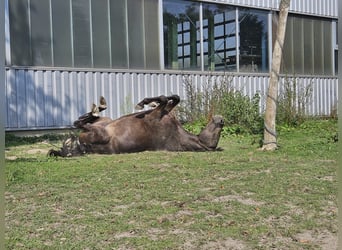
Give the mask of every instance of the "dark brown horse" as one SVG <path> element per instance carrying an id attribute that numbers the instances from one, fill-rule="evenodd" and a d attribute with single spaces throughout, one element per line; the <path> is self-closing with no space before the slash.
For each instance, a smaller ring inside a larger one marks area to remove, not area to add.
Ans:
<path id="1" fill-rule="evenodd" d="M 180 123 L 170 111 L 179 103 L 180 99 L 178 95 L 162 96 L 151 98 L 146 98 L 136 105 L 141 109 L 146 105 L 153 103 L 158 104 L 155 108 L 123 116 L 115 120 L 105 117 L 100 117 L 98 113 L 107 108 L 105 99 L 101 96 L 99 108 L 94 104 L 92 111 L 80 117 L 74 123 L 76 128 L 83 129 L 78 137 L 72 137 L 63 142 L 63 147 L 58 151 L 54 150 L 50 150 L 49 155 L 60 156 L 70 156 L 88 153 L 111 154 L 161 150 L 174 151 L 212 151 L 216 149 L 224 122 L 221 116 L 213 116 L 207 126 L 203 129 L 199 135 L 195 135 L 188 132 L 182 127 Z"/>

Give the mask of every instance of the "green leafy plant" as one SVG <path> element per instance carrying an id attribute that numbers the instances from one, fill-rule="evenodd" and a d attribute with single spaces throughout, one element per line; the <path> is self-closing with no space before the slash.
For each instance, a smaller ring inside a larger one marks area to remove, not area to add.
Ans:
<path id="1" fill-rule="evenodd" d="M 227 129 L 225 129 L 226 133 L 236 134 L 247 133 L 255 134 L 262 132 L 263 123 L 263 119 L 260 113 L 259 102 L 260 104 L 260 96 L 258 93 L 251 97 L 244 95 L 242 91 L 234 88 L 231 83 L 232 79 L 228 74 L 221 77 L 215 76 L 209 76 L 207 81 L 200 86 L 195 86 L 194 82 L 192 77 L 188 76 L 184 78 L 184 83 L 187 97 L 178 110 L 179 114 L 178 114 L 184 121 L 189 122 L 188 129 L 193 124 L 197 127 L 199 123 L 204 126 L 207 120 L 214 114 L 221 114 L 224 118 Z"/>

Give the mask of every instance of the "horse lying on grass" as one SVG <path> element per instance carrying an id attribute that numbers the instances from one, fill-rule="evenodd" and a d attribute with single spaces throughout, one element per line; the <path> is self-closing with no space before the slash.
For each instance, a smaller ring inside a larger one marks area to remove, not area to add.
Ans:
<path id="1" fill-rule="evenodd" d="M 82 130 L 78 137 L 73 136 L 64 141 L 61 150 L 50 150 L 48 156 L 74 156 L 92 153 L 105 154 L 134 153 L 133 152 L 162 150 L 171 151 L 212 151 L 216 150 L 224 123 L 222 116 L 214 116 L 198 136 L 188 132 L 183 128 L 181 124 L 170 112 L 180 101 L 179 95 L 174 95 L 170 96 L 162 96 L 151 98 L 146 98 L 137 104 L 137 108 L 141 109 L 146 105 L 153 103 L 157 105 L 155 108 L 123 116 L 115 120 L 105 117 L 100 117 L 99 113 L 107 108 L 105 99 L 101 97 L 99 106 L 93 105 L 92 111 L 81 116 L 74 122 L 74 126 Z"/>

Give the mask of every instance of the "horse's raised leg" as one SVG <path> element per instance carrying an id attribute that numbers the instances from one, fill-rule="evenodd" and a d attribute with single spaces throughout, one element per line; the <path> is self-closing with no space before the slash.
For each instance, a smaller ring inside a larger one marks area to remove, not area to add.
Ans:
<path id="1" fill-rule="evenodd" d="M 75 121 L 74 122 L 74 126 L 78 128 L 83 128 L 84 125 L 88 123 L 94 123 L 100 116 L 100 114 L 99 113 L 104 110 L 107 109 L 107 104 L 105 99 L 102 95 L 100 98 L 100 104 L 101 105 L 97 106 L 93 103 L 91 109 L 91 111 L 81 116 Z"/>
<path id="2" fill-rule="evenodd" d="M 106 109 L 107 109 L 107 104 L 105 99 L 102 95 L 100 98 L 99 112 L 101 112 Z"/>
<path id="3" fill-rule="evenodd" d="M 159 105 L 164 104 L 166 108 L 167 111 L 171 111 L 180 101 L 180 97 L 177 95 L 168 96 L 166 97 L 162 95 L 162 96 L 157 97 L 145 98 L 140 102 L 136 105 L 135 109 L 140 110 L 144 108 L 144 105 L 148 105 L 152 103 L 157 103 L 159 107 Z"/>

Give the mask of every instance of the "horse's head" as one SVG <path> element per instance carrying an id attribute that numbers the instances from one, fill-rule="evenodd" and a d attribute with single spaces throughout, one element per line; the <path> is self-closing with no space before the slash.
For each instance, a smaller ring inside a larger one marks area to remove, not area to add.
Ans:
<path id="1" fill-rule="evenodd" d="M 221 132 L 224 125 L 224 120 L 222 116 L 220 115 L 216 115 L 212 117 L 210 121 L 207 125 L 201 132 L 198 136 L 200 141 L 209 148 L 214 149 L 217 147 L 220 137 Z"/>
<path id="2" fill-rule="evenodd" d="M 59 149 L 61 150 L 52 150 L 54 149 L 49 150 L 48 155 L 49 156 L 57 156 L 66 157 L 77 156 L 85 154 L 87 151 L 86 152 L 86 147 L 79 142 L 79 138 L 77 136 L 73 135 L 65 140 L 64 139 L 63 146 Z"/>

